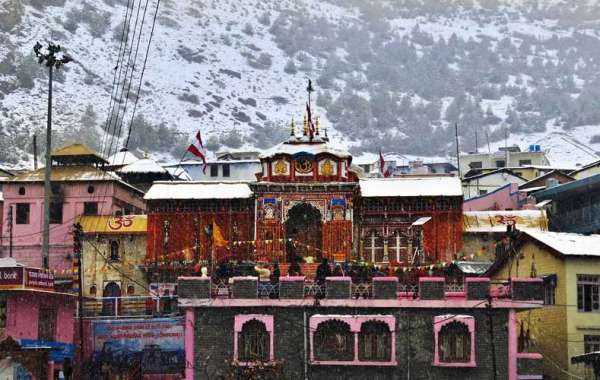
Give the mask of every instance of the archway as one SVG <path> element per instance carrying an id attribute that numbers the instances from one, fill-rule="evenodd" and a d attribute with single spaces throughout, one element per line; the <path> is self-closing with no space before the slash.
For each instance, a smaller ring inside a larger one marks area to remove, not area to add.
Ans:
<path id="1" fill-rule="evenodd" d="M 118 297 L 121 297 L 121 288 L 117 283 L 113 282 L 109 282 L 104 288 L 103 294 L 102 311 L 102 315 L 112 315 L 116 316 L 120 310 L 120 301 Z"/>
<path id="2" fill-rule="evenodd" d="M 300 203 L 293 206 L 288 212 L 288 218 L 286 222 L 286 236 L 287 240 L 286 249 L 287 261 L 291 261 L 296 257 L 306 257 L 310 256 L 315 257 L 319 261 L 322 256 L 322 219 L 321 212 L 315 207 L 309 203 Z"/>

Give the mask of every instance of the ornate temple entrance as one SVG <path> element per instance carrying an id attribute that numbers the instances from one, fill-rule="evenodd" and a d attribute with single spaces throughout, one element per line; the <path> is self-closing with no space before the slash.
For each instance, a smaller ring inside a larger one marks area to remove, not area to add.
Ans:
<path id="1" fill-rule="evenodd" d="M 285 224 L 286 236 L 286 256 L 288 263 L 296 257 L 312 257 L 316 260 L 320 260 L 322 256 L 323 225 L 321 211 L 309 203 L 300 203 L 293 206 L 288 213 L 288 218 Z"/>

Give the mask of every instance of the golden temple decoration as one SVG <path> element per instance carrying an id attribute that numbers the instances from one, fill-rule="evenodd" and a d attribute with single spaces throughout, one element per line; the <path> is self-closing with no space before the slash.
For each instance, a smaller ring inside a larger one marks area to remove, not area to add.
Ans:
<path id="1" fill-rule="evenodd" d="M 304 115 L 303 126 L 303 135 L 306 136 L 308 135 L 308 120 L 306 112 Z"/>
<path id="2" fill-rule="evenodd" d="M 295 161 L 295 168 L 297 172 L 302 173 L 304 174 L 309 173 L 312 171 L 312 161 L 308 159 L 301 159 Z"/>
<path id="3" fill-rule="evenodd" d="M 316 135 L 319 135 L 320 131 L 320 117 L 317 116 L 316 118 L 315 127 L 316 131 Z"/>
<path id="4" fill-rule="evenodd" d="M 290 134 L 291 136 L 295 136 L 295 123 L 293 117 L 290 124 L 291 131 Z"/>
<path id="5" fill-rule="evenodd" d="M 275 174 L 279 175 L 283 175 L 287 174 L 287 167 L 286 163 L 282 160 L 277 160 L 279 161 L 276 161 L 274 169 Z"/>
<path id="6" fill-rule="evenodd" d="M 334 170 L 332 162 L 329 160 L 327 160 L 322 164 L 321 169 L 321 174 L 324 176 L 331 176 L 334 174 L 333 170 Z"/>

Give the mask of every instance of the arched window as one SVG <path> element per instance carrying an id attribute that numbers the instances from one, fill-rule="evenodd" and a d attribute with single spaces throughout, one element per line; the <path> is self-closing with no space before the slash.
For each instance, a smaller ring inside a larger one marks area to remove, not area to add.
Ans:
<path id="1" fill-rule="evenodd" d="M 458 321 L 453 321 L 441 327 L 438 338 L 438 343 L 439 361 L 442 363 L 452 363 L 471 362 L 471 333 L 467 325 Z"/>
<path id="2" fill-rule="evenodd" d="M 117 261 L 120 259 L 119 252 L 119 245 L 118 241 L 114 240 L 110 242 L 110 260 L 113 261 Z"/>
<path id="3" fill-rule="evenodd" d="M 131 284 L 127 286 L 127 295 L 131 295 L 130 296 L 135 294 L 135 289 L 134 285 Z"/>
<path id="4" fill-rule="evenodd" d="M 391 360 L 391 332 L 387 323 L 379 321 L 369 321 L 362 324 L 359 336 L 359 360 L 364 361 L 378 361 L 387 362 Z"/>
<path id="5" fill-rule="evenodd" d="M 354 336 L 350 328 L 349 324 L 338 320 L 329 320 L 319 324 L 314 335 L 314 358 L 319 361 L 352 361 L 354 358 Z"/>
<path id="6" fill-rule="evenodd" d="M 264 323 L 255 319 L 253 319 L 244 323 L 240 332 L 238 332 L 238 361 L 245 362 L 269 361 L 270 355 L 270 336 Z"/>

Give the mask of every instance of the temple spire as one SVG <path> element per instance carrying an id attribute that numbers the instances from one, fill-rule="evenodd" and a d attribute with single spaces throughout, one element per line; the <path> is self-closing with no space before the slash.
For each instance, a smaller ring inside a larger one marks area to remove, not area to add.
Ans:
<path id="1" fill-rule="evenodd" d="M 307 136 L 308 132 L 308 118 L 307 113 L 304 114 L 303 127 L 303 135 L 306 136 Z"/>
<path id="2" fill-rule="evenodd" d="M 290 135 L 291 136 L 295 136 L 296 132 L 295 131 L 295 124 L 293 116 L 290 124 L 290 130 L 291 128 Z"/>

